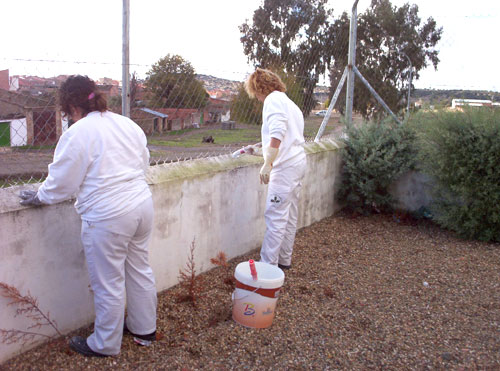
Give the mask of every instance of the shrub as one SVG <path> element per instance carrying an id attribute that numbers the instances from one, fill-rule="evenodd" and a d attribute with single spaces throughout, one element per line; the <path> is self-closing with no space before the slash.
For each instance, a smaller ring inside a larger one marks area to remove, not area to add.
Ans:
<path id="1" fill-rule="evenodd" d="M 356 212 L 369 213 L 375 210 L 379 212 L 392 210 L 394 201 L 388 191 L 388 187 L 403 174 L 414 167 L 416 155 L 415 146 L 415 133 L 406 125 L 398 125 L 391 120 L 378 123 L 367 123 L 357 128 L 351 125 L 347 127 L 347 136 L 345 140 L 345 146 L 341 151 L 343 161 L 342 182 L 339 191 L 339 200 L 346 202 L 346 207 Z"/>
<path id="2" fill-rule="evenodd" d="M 449 112 L 425 113 L 416 115 L 412 120 L 412 124 L 418 131 L 419 161 L 423 171 L 432 177 L 435 182 L 432 192 L 433 200 L 431 208 L 435 221 L 443 227 L 453 230 L 463 237 L 489 241 L 500 241 L 500 110 L 485 108 L 468 108 L 461 112 Z"/>

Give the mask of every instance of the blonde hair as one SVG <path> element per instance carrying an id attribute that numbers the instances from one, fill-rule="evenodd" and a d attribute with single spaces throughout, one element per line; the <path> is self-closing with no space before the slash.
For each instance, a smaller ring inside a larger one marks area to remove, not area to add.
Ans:
<path id="1" fill-rule="evenodd" d="M 245 83 L 245 89 L 250 98 L 255 98 L 257 94 L 262 95 L 265 97 L 274 91 L 286 92 L 286 85 L 282 81 L 280 77 L 275 73 L 269 70 L 258 68 L 251 74 Z"/>

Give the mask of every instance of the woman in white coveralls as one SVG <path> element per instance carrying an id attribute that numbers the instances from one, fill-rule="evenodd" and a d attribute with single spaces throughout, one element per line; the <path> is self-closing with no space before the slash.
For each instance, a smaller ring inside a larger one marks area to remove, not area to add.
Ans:
<path id="1" fill-rule="evenodd" d="M 299 108 L 285 93 L 286 87 L 278 75 L 268 70 L 258 68 L 246 81 L 245 88 L 249 96 L 263 102 L 263 122 L 261 130 L 263 155 L 265 161 L 260 171 L 261 183 L 269 184 L 268 189 L 265 214 L 266 230 L 260 254 L 262 262 L 277 265 L 283 269 L 291 269 L 292 252 L 296 231 L 298 215 L 298 206 L 301 184 L 306 168 L 306 156 L 303 147 L 304 139 L 303 135 L 304 125 L 303 114 Z"/>
<path id="2" fill-rule="evenodd" d="M 49 166 L 49 175 L 37 191 L 23 191 L 20 195 L 23 205 L 53 204 L 76 197 L 75 207 L 82 220 L 81 237 L 85 253 L 91 285 L 94 293 L 95 319 L 94 332 L 86 339 L 77 335 L 70 340 L 70 348 L 86 356 L 107 356 L 119 354 L 123 333 L 132 333 L 138 342 L 155 340 L 157 299 L 154 276 L 148 261 L 148 247 L 153 225 L 153 207 L 151 193 L 145 179 L 145 172 L 149 165 L 149 152 L 146 146 L 147 140 L 141 128 L 128 118 L 108 111 L 105 97 L 98 91 L 94 82 L 87 76 L 69 76 L 58 91 L 62 112 L 76 122 L 61 137 L 56 148 L 53 161 Z M 125 305 L 128 314 L 124 320 Z"/>

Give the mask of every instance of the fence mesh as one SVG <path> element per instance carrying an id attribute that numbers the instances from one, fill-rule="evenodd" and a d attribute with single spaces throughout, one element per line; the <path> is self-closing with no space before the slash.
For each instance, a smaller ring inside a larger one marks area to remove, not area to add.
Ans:
<path id="1" fill-rule="evenodd" d="M 293 1 L 288 2 L 265 0 L 242 20 L 236 32 L 241 39 L 241 47 L 210 55 L 210 59 L 221 64 L 232 55 L 245 55 L 248 61 L 245 71 L 228 69 L 211 72 L 210 67 L 198 64 L 196 69 L 186 57 L 171 52 L 148 64 L 131 61 L 130 95 L 131 117 L 147 134 L 152 165 L 230 154 L 240 147 L 260 141 L 261 104 L 245 95 L 243 83 L 248 74 L 257 66 L 273 69 L 280 74 L 288 89 L 287 93 L 303 111 L 306 123 L 305 134 L 308 142 L 314 139 L 347 62 L 349 43 L 349 29 L 350 7 L 332 10 L 327 0 Z M 0 187 L 42 181 L 46 176 L 58 139 L 71 124 L 61 112 L 57 102 L 57 89 L 69 74 L 89 75 L 96 81 L 101 91 L 107 96 L 109 109 L 121 114 L 121 63 L 100 62 L 97 55 L 93 61 L 39 59 L 31 58 L 0 58 Z M 376 1 L 382 5 L 358 11 L 356 66 L 398 116 L 402 117 L 408 108 L 408 92 L 410 92 L 410 110 L 423 105 L 450 104 L 450 94 L 441 96 L 439 90 L 414 90 L 425 64 L 432 66 L 439 50 L 449 50 L 458 46 L 455 39 L 444 29 L 442 38 L 438 30 L 441 25 L 424 20 L 417 22 L 415 11 L 410 5 L 401 5 L 391 18 L 382 17 L 389 11 L 383 6 L 386 1 Z M 374 117 L 384 112 L 357 78 L 355 84 L 355 122 L 363 122 L 363 117 Z M 345 105 L 345 85 L 327 125 L 324 138 L 342 135 L 343 125 L 342 117 Z M 456 88 L 457 98 L 496 99 L 498 94 L 489 92 L 462 93 Z M 151 40 L 135 40 L 137 45 Z M 135 32 L 132 21 L 131 36 Z M 213 6 L 214 14 L 220 10 Z M 464 88 L 475 87 L 465 84 Z M 423 48 L 418 45 L 431 45 Z"/>

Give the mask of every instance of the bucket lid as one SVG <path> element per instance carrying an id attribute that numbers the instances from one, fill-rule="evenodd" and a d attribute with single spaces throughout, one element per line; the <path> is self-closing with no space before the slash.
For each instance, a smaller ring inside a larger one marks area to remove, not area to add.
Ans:
<path id="1" fill-rule="evenodd" d="M 255 262 L 255 266 L 257 271 L 258 280 L 254 280 L 251 274 L 249 262 L 245 261 L 238 264 L 235 270 L 235 278 L 239 281 L 249 286 L 263 288 L 278 288 L 282 286 L 284 281 L 285 276 L 282 270 L 276 266 L 262 262 Z"/>

